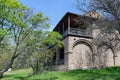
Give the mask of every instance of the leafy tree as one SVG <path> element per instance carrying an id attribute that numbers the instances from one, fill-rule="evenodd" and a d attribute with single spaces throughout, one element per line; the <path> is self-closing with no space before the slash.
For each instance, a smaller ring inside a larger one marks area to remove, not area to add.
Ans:
<path id="1" fill-rule="evenodd" d="M 13 25 L 12 24 L 18 25 L 23 24 L 21 20 L 17 17 L 15 16 L 24 16 L 23 13 L 24 12 L 20 12 L 26 10 L 27 8 L 21 4 L 16 0 L 10 0 L 12 1 L 6 0 L 0 0 L 0 43 L 2 41 L 6 33 L 8 33 L 8 35 L 11 28 Z"/>
<path id="2" fill-rule="evenodd" d="M 6 63 L 5 67 L 2 68 L 0 72 L 0 78 L 2 78 L 4 73 L 5 72 L 10 68 L 12 68 L 12 66 L 16 58 L 17 60 L 18 56 L 20 59 L 20 55 L 23 55 L 27 54 L 24 52 L 27 51 L 32 55 L 31 57 L 32 59 L 36 59 L 38 62 L 38 58 L 35 58 L 34 55 L 40 55 L 39 54 L 39 50 L 40 52 L 40 53 L 46 55 L 43 53 L 48 53 L 50 52 L 47 47 L 46 49 L 46 45 L 45 41 L 43 44 L 44 39 L 46 39 L 48 35 L 46 30 L 47 30 L 49 26 L 48 23 L 48 18 L 43 16 L 41 13 L 38 13 L 33 15 L 30 9 L 24 6 L 17 1 L 19 0 L 0 0 L 0 44 L 1 44 L 0 46 L 7 42 L 4 40 L 7 39 L 8 39 L 8 43 L 7 45 L 11 46 L 9 47 L 5 45 L 4 47 L 0 47 L 2 49 L 11 49 L 11 57 L 9 57 L 9 62 L 3 62 Z M 48 52 L 47 52 L 43 50 L 48 50 Z M 2 53 L 2 54 L 6 55 L 5 54 L 5 52 Z M 40 58 L 44 58 L 42 55 Z M 8 52 L 6 52 L 8 54 L 10 53 Z M 55 40 L 55 35 L 54 38 Z M 58 40 L 57 42 L 59 42 Z M 6 57 L 5 59 L 7 59 Z M 11 47 L 13 48 L 10 48 Z"/>
<path id="3" fill-rule="evenodd" d="M 7 0 L 0 0 L 0 46 L 3 45 L 4 41 L 4 38 L 8 35 L 6 34 L 10 34 L 11 30 L 12 27 L 16 25 L 18 25 L 16 21 L 17 21 L 21 22 L 19 21 L 23 22 L 19 19 L 17 19 L 19 18 L 15 16 L 18 16 L 17 12 L 18 12 L 20 13 L 18 14 L 22 14 L 24 13 L 18 11 L 21 11 L 27 9 L 22 5 L 20 3 L 19 4 L 17 0 L 11 0 L 13 1 Z M 6 70 L 7 72 L 7 69 L 9 69 L 10 66 L 11 67 L 11 65 L 9 65 L 9 67 L 5 67 L 7 68 L 5 69 L 2 69 L 0 72 L 0 76 L 1 78 L 3 74 Z M 3 49 L 5 48 L 4 46 Z"/>
<path id="4" fill-rule="evenodd" d="M 32 36 L 28 38 L 30 38 L 29 41 L 28 41 L 26 46 L 29 46 L 26 51 L 28 53 L 25 55 L 29 55 L 27 59 L 28 62 L 30 66 L 33 70 L 33 74 L 32 72 L 29 76 L 31 76 L 39 73 L 43 71 L 43 69 L 44 71 L 46 66 L 45 65 L 46 61 L 51 60 L 52 56 L 53 58 L 54 53 L 53 51 L 49 49 L 49 46 L 57 45 L 58 47 L 62 47 L 63 43 L 60 41 L 62 37 L 61 36 L 60 34 L 56 32 L 52 32 L 46 31 L 46 33 L 43 29 L 44 32 L 41 32 L 43 31 L 38 29 L 36 30 L 35 30 L 34 34 L 30 35 Z"/>

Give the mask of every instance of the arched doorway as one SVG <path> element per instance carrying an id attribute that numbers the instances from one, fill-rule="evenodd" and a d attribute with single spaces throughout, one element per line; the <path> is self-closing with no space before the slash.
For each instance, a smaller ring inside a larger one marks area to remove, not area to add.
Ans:
<path id="1" fill-rule="evenodd" d="M 99 67 L 113 66 L 114 66 L 115 62 L 114 64 L 114 55 L 112 49 L 108 47 L 104 46 L 103 46 L 101 47 L 100 47 L 98 51 L 99 63 Z"/>
<path id="2" fill-rule="evenodd" d="M 72 64 L 73 69 L 79 69 L 77 68 L 86 69 L 94 67 L 93 66 L 93 50 L 91 45 L 89 44 L 91 43 L 85 42 L 85 39 L 84 41 L 80 41 L 75 43 L 73 47 L 73 52 L 72 57 L 73 55 L 72 62 L 73 66 Z"/>

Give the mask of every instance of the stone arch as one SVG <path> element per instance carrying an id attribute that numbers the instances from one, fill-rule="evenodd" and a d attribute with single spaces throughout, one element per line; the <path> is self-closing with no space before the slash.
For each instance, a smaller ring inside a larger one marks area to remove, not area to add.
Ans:
<path id="1" fill-rule="evenodd" d="M 72 56 L 74 57 L 73 60 L 74 64 L 73 62 L 74 65 L 72 66 L 75 68 L 81 68 L 82 69 L 87 68 L 85 69 L 89 68 L 93 68 L 94 66 L 94 59 L 93 54 L 95 54 L 95 50 L 91 42 L 88 41 L 83 39 L 79 39 L 81 40 L 77 40 L 77 41 L 73 43 L 72 48 L 72 54 L 73 52 Z"/>
<path id="2" fill-rule="evenodd" d="M 120 59 L 120 44 L 119 42 L 115 48 L 116 55 L 115 60 L 115 66 L 120 66 L 120 61 L 119 63 Z"/>
<path id="3" fill-rule="evenodd" d="M 84 43 L 88 45 L 92 51 L 93 55 L 97 54 L 96 53 L 96 51 L 93 45 L 90 41 L 84 39 L 80 39 L 80 40 L 75 41 L 72 46 L 72 50 L 74 47 L 75 46 L 79 43 Z"/>
<path id="4" fill-rule="evenodd" d="M 117 57 L 116 51 L 115 51 L 115 48 L 108 44 L 106 43 L 99 45 L 99 50 L 100 48 L 104 47 L 104 49 L 106 49 L 106 51 L 104 53 L 107 57 L 106 59 L 108 58 L 111 57 L 111 59 L 113 59 L 113 62 L 112 61 L 109 62 L 109 61 L 105 61 L 105 62 L 108 62 L 106 63 L 106 66 L 115 66 L 116 65 L 116 60 L 115 57 Z M 111 64 L 109 65 L 110 62 Z M 113 65 L 111 65 L 113 63 Z M 99 53 L 99 52 L 98 52 Z M 99 56 L 99 55 L 98 56 Z M 108 64 L 108 65 L 107 65 Z"/>

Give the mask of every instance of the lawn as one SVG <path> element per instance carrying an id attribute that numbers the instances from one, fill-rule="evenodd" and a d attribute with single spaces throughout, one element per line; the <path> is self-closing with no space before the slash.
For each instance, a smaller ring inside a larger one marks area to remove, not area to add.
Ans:
<path id="1" fill-rule="evenodd" d="M 3 79 L 0 80 L 120 80 L 120 67 L 110 67 L 108 68 L 102 69 L 86 70 L 78 70 L 62 71 L 46 71 L 38 75 L 33 76 L 29 78 L 26 78 L 26 76 L 33 70 L 29 69 L 18 70 L 14 71 L 5 73 L 5 75 Z"/>

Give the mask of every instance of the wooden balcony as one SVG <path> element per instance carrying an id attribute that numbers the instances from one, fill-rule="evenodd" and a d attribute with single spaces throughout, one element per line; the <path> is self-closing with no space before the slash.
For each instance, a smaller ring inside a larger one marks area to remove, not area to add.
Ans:
<path id="1" fill-rule="evenodd" d="M 77 15 L 69 13 L 67 13 L 60 21 L 54 29 L 54 31 L 59 32 L 63 37 L 64 38 L 69 35 L 75 36 L 86 37 L 92 38 L 92 28 L 91 23 L 92 19 L 88 17 L 84 16 Z"/>
<path id="2" fill-rule="evenodd" d="M 69 29 L 65 30 L 65 32 L 61 35 L 64 37 L 69 36 L 67 35 L 79 36 L 88 37 L 92 37 L 92 29 L 83 29 L 85 30 L 81 29 L 75 28 L 71 28 L 68 30 Z"/>

